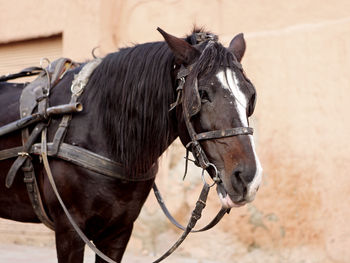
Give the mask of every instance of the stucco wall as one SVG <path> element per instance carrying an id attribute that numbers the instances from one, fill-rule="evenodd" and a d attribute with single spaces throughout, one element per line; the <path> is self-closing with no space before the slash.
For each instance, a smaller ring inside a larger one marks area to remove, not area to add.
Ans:
<path id="1" fill-rule="evenodd" d="M 28 1 L 22 0 L 14 0 L 12 1 L 0 0 L 0 8 L 1 12 L 0 21 L 0 43 L 4 43 L 33 38 L 51 36 L 62 32 L 65 18 L 64 9 L 64 1 L 44 0 L 32 0 Z"/>
<path id="2" fill-rule="evenodd" d="M 9 10 L 0 16 L 0 42 L 5 42 L 63 32 L 63 55 L 80 60 L 90 58 L 90 50 L 99 45 L 97 53 L 103 55 L 124 46 L 147 41 L 161 40 L 159 33 L 154 29 L 158 26 L 175 35 L 181 36 L 190 32 L 194 23 L 218 34 L 223 43 L 227 44 L 236 33 L 245 32 L 247 44 L 247 52 L 243 60 L 245 70 L 257 88 L 258 100 L 255 114 L 252 120 L 258 152 L 264 168 L 263 184 L 253 204 L 234 210 L 213 230 L 208 233 L 193 235 L 177 253 L 209 260 L 219 259 L 224 262 L 350 262 L 350 227 L 348 223 L 350 216 L 350 180 L 349 174 L 350 125 L 347 108 L 350 95 L 350 2 L 346 0 L 329 1 L 309 0 L 284 1 L 270 0 L 174 1 L 170 0 L 138 1 L 134 0 L 124 1 L 15 1 L 11 2 L 0 0 L 0 7 Z M 184 222 L 200 189 L 199 173 L 195 170 L 184 183 L 180 180 L 183 164 L 180 145 L 176 143 L 162 159 L 162 172 L 157 179 L 172 210 Z M 168 224 L 151 195 L 136 226 L 129 250 L 138 253 L 162 253 L 179 234 Z M 214 193 L 210 198 L 211 203 L 204 213 L 207 218 L 219 207 L 218 199 Z M 14 18 L 28 14 L 25 21 L 28 27 L 23 27 L 23 21 Z M 42 11 L 29 7 L 28 2 L 33 2 Z M 48 15 L 48 10 L 55 10 Z"/>

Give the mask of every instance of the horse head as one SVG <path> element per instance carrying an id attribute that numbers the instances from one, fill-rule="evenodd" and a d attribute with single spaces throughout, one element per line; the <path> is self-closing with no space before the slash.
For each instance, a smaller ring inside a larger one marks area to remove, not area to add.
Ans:
<path id="1" fill-rule="evenodd" d="M 192 151 L 198 165 L 207 170 L 217 184 L 217 191 L 223 206 L 228 208 L 243 205 L 254 200 L 257 191 L 261 182 L 262 170 L 255 148 L 252 133 L 248 119 L 253 114 L 256 98 L 256 90 L 245 74 L 240 63 L 245 51 L 245 41 L 242 33 L 233 38 L 227 49 L 217 42 L 217 37 L 209 34 L 207 38 L 192 45 L 183 39 L 178 38 L 158 29 L 174 54 L 174 74 L 177 80 L 177 89 L 180 99 L 176 104 L 176 113 L 178 125 L 178 133 L 183 145 Z"/>

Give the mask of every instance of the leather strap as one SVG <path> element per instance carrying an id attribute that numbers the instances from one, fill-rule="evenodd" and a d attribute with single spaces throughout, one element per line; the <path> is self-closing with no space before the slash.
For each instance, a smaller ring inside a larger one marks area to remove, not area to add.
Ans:
<path id="1" fill-rule="evenodd" d="M 63 78 L 67 71 L 76 67 L 80 65 L 79 64 L 74 62 L 70 59 L 66 58 L 61 58 L 54 61 L 49 65 L 48 70 L 51 74 L 51 85 L 52 87 L 56 85 L 59 81 L 59 80 Z"/>
<path id="2" fill-rule="evenodd" d="M 63 141 L 67 132 L 68 127 L 72 118 L 72 114 L 67 114 L 63 116 L 58 128 L 56 132 L 54 137 L 53 142 L 52 156 L 56 156 Z M 70 103 L 74 103 L 77 101 L 77 97 L 76 96 L 72 96 Z"/>
<path id="3" fill-rule="evenodd" d="M 170 213 L 166 206 L 164 201 L 160 193 L 156 184 L 157 183 L 154 183 L 153 188 L 154 193 L 159 204 L 163 212 L 170 221 L 172 223 L 177 227 L 182 230 L 186 230 L 186 227 L 185 227 L 178 222 Z M 225 214 L 229 212 L 230 209 L 227 209 L 223 207 L 221 209 L 215 217 L 209 224 L 202 228 L 197 230 L 191 230 L 191 233 L 199 232 L 203 232 L 208 230 L 212 228 L 222 219 Z"/>
<path id="4" fill-rule="evenodd" d="M 54 137 L 53 142 L 52 152 L 53 156 L 56 156 L 63 141 L 67 131 L 72 115 L 70 114 L 68 114 L 63 116 L 58 128 L 56 132 Z"/>
<path id="5" fill-rule="evenodd" d="M 41 154 L 43 161 L 44 167 L 51 185 L 54 192 L 58 200 L 68 219 L 71 224 L 80 237 L 85 243 L 87 245 L 100 257 L 104 260 L 110 263 L 116 263 L 116 262 L 108 257 L 99 250 L 85 235 L 76 223 L 70 214 L 68 210 L 60 196 L 58 191 L 50 168 L 48 159 L 47 154 L 46 130 L 47 129 L 44 129 L 42 133 Z"/>
<path id="6" fill-rule="evenodd" d="M 152 166 L 151 171 L 140 175 L 136 177 L 126 177 L 124 174 L 124 170 L 121 164 L 114 161 L 110 159 L 96 154 L 90 151 L 83 148 L 64 143 L 62 143 L 60 148 L 57 154 L 57 157 L 82 167 L 98 173 L 104 175 L 119 179 L 131 181 L 143 181 L 153 179 L 155 175 L 155 170 L 158 167 Z M 33 148 L 33 154 L 40 154 L 41 150 L 40 145 L 35 144 Z M 53 155 L 52 150 L 53 144 L 48 142 L 48 154 L 49 156 Z"/>
<path id="7" fill-rule="evenodd" d="M 0 161 L 8 159 L 15 157 L 17 157 L 19 152 L 21 152 L 21 151 L 23 147 L 21 145 L 20 147 L 16 147 L 8 149 L 2 150 L 0 152 Z"/>
<path id="8" fill-rule="evenodd" d="M 149 172 L 141 174 L 136 177 L 127 177 L 124 172 L 123 166 L 119 163 L 107 158 L 80 147 L 71 145 L 70 144 L 62 143 L 56 156 L 53 143 L 47 143 L 47 152 L 48 156 L 55 156 L 59 158 L 103 175 L 123 180 L 132 181 L 144 181 L 149 180 L 154 178 L 157 168 L 156 164 L 151 168 Z M 0 161 L 6 159 L 12 158 L 18 156 L 18 152 L 22 151 L 22 147 L 16 147 L 9 149 L 0 151 Z M 41 144 L 38 143 L 33 145 L 29 152 L 30 154 L 41 155 Z"/>
<path id="9" fill-rule="evenodd" d="M 36 125 L 36 126 L 26 142 L 22 148 L 21 146 L 21 150 L 16 153 L 18 157 L 12 165 L 7 175 L 5 184 L 7 188 L 10 188 L 13 183 L 15 176 L 17 173 L 18 169 L 22 167 L 22 166 L 28 157 L 29 159 L 29 153 L 33 144 L 38 137 L 45 126 L 47 124 L 43 123 L 40 123 Z"/>
<path id="10" fill-rule="evenodd" d="M 29 198 L 31 202 L 33 209 L 39 220 L 49 228 L 53 231 L 55 229 L 54 224 L 47 214 L 42 201 L 36 178 L 31 160 L 27 159 L 24 166 L 22 168 L 24 175 L 24 182 L 26 186 L 28 193 Z"/>
<path id="11" fill-rule="evenodd" d="M 11 80 L 23 77 L 27 77 L 40 74 L 42 72 L 42 68 L 38 67 L 28 67 L 30 68 L 26 68 L 19 72 L 14 74 L 11 74 L 0 76 L 0 82 Z"/>
<path id="12" fill-rule="evenodd" d="M 209 189 L 209 185 L 205 184 L 204 184 L 201 192 L 197 202 L 196 201 L 196 206 L 192 213 L 191 217 L 185 230 L 181 236 L 173 246 L 158 259 L 152 263 L 156 263 L 160 262 L 166 258 L 176 250 L 185 239 L 194 227 L 199 219 L 200 219 L 202 211 L 206 205 L 206 202 L 210 188 Z"/>
<path id="13" fill-rule="evenodd" d="M 215 139 L 229 137 L 240 135 L 248 135 L 253 134 L 253 128 L 249 127 L 236 127 L 238 128 L 234 128 L 223 130 L 217 130 L 206 132 L 201 133 L 197 134 L 194 135 L 194 138 L 199 141 L 200 140 Z"/>

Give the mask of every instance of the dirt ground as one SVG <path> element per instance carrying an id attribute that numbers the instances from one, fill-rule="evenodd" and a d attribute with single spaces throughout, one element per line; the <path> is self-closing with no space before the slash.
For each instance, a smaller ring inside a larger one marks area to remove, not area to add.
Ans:
<path id="1" fill-rule="evenodd" d="M 55 249 L 53 232 L 41 224 L 25 224 L 8 220 L 0 219 L 0 263 L 52 263 L 57 262 L 56 250 Z M 129 251 L 127 249 L 122 262 L 133 263 L 138 263 L 153 262 L 159 255 L 152 256 L 145 252 L 138 255 L 135 250 Z M 182 257 L 175 254 L 164 261 L 168 263 L 176 263 L 180 262 L 187 263 L 220 263 L 214 261 L 193 259 L 188 257 Z M 85 251 L 84 263 L 93 263 L 95 259 L 95 254 L 86 246 Z"/>
<path id="2" fill-rule="evenodd" d="M 214 236 L 218 236 L 222 243 L 232 242 L 228 240 L 223 240 L 224 236 L 217 231 L 213 231 L 210 235 L 204 233 L 200 236 L 191 236 L 169 257 L 163 263 L 274 263 L 330 263 L 341 262 L 331 260 L 324 252 L 324 251 L 314 247 L 304 246 L 280 250 L 276 249 L 262 249 L 257 247 L 246 250 L 236 244 L 232 244 L 227 248 L 223 247 L 216 243 Z M 0 263 L 53 263 L 57 262 L 53 232 L 41 224 L 26 224 L 0 219 Z M 136 234 L 132 237 L 123 259 L 122 263 L 143 263 L 152 262 L 171 246 L 178 236 L 168 230 L 160 239 L 162 244 L 158 244 L 159 249 L 155 253 L 140 244 L 140 240 Z M 86 246 L 85 253 L 84 263 L 93 263 L 95 258 L 94 253 Z M 229 247 L 233 252 L 229 256 L 225 255 Z M 214 243 L 211 242 L 213 238 Z"/>
<path id="3" fill-rule="evenodd" d="M 50 263 L 55 262 L 56 256 L 56 252 L 54 247 L 42 247 L 26 245 L 10 244 L 0 244 L 0 262 L 3 263 Z M 200 260 L 188 258 L 181 257 L 173 255 L 167 259 L 163 262 L 172 263 L 220 263 L 215 261 Z M 123 262 L 132 263 L 136 263 L 153 262 L 157 257 L 145 256 L 140 256 L 126 253 L 123 259 Z M 85 254 L 84 263 L 94 263 L 95 256 L 93 252 L 86 247 Z"/>
<path id="4" fill-rule="evenodd" d="M 50 263 L 55 262 L 56 256 L 56 252 L 54 247 L 42 247 L 26 245 L 8 244 L 0 244 L 0 263 L 13 263 L 11 262 L 19 263 Z M 156 257 L 144 256 L 139 256 L 130 254 L 126 254 L 124 257 L 123 262 L 133 263 L 137 263 L 152 262 Z M 172 256 L 164 262 L 171 263 L 179 262 L 186 263 L 218 263 L 218 262 L 198 260 L 194 259 L 178 257 L 179 256 Z M 84 263 L 93 263 L 95 258 L 93 252 L 86 248 Z"/>

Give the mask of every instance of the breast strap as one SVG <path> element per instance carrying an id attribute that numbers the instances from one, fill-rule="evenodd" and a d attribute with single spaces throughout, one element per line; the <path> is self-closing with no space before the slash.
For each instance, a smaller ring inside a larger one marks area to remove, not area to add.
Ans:
<path id="1" fill-rule="evenodd" d="M 58 158 L 72 163 L 97 173 L 107 176 L 123 180 L 132 181 L 136 182 L 149 180 L 154 178 L 157 167 L 155 165 L 146 173 L 138 175 L 133 177 L 129 176 L 127 177 L 124 170 L 123 166 L 119 163 L 100 155 L 83 148 L 65 143 L 61 144 L 57 153 L 55 147 L 53 143 L 47 143 L 48 150 L 47 151 L 48 156 L 53 156 Z M 0 161 L 18 156 L 18 154 L 22 151 L 23 147 L 22 146 L 0 151 Z M 41 143 L 35 143 L 28 152 L 28 153 L 36 155 L 41 155 Z"/>

